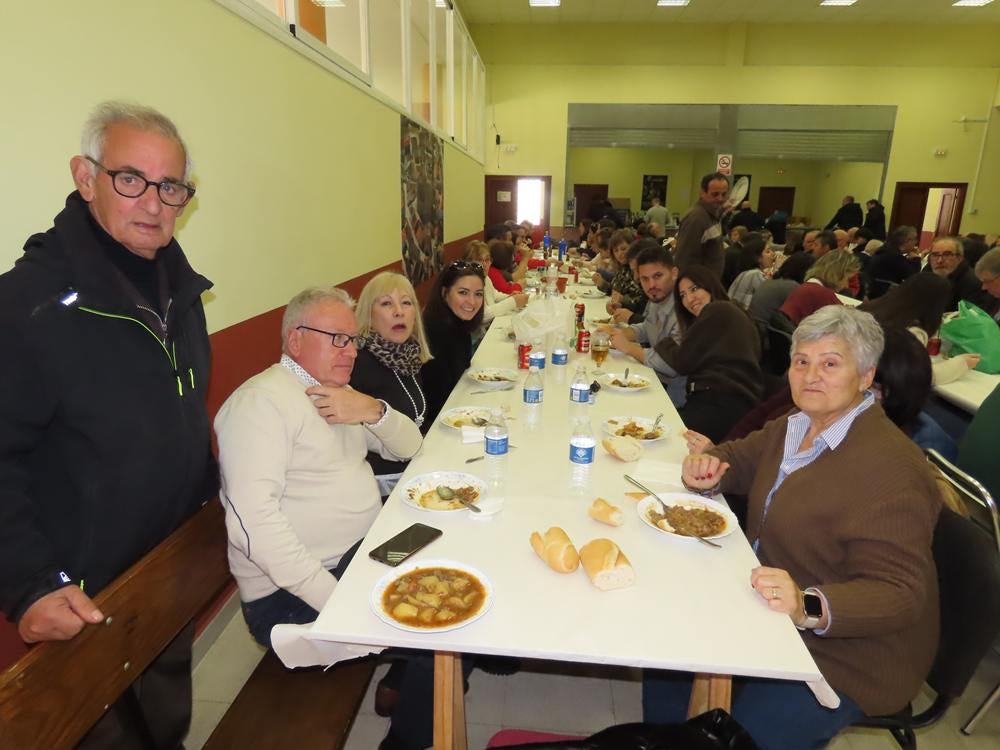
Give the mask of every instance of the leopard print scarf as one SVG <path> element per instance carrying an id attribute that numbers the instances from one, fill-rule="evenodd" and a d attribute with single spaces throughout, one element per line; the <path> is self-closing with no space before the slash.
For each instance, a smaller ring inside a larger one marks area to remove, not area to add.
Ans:
<path id="1" fill-rule="evenodd" d="M 398 344 L 387 340 L 375 331 L 372 331 L 365 336 L 364 343 L 364 348 L 371 352 L 378 362 L 389 369 L 407 375 L 416 376 L 421 367 L 419 343 L 412 337 L 402 344 Z"/>

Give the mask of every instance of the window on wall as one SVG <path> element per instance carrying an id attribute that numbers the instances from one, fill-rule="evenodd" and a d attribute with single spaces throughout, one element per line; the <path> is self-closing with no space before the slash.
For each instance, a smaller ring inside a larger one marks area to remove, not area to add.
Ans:
<path id="1" fill-rule="evenodd" d="M 372 27 L 375 31 L 372 38 L 372 76 L 374 86 L 400 105 L 405 105 L 405 85 L 404 76 L 405 68 L 403 59 L 405 40 L 403 21 L 403 0 L 378 0 L 370 5 L 372 16 Z"/>
<path id="2" fill-rule="evenodd" d="M 449 20 L 451 12 L 446 5 L 436 3 L 434 10 L 434 25 L 435 29 L 434 38 L 435 79 L 434 100 L 434 116 L 432 124 L 441 130 L 450 133 L 451 125 L 449 114 L 451 85 L 448 68 L 449 48 Z"/>
<path id="3" fill-rule="evenodd" d="M 410 4 L 409 22 L 410 34 L 410 98 L 409 109 L 412 114 L 427 123 L 431 123 L 431 28 L 433 21 L 431 0 L 409 0 Z"/>
<path id="4" fill-rule="evenodd" d="M 453 45 L 452 49 L 454 64 L 453 99 L 453 117 L 454 129 L 452 134 L 456 142 L 463 146 L 467 143 L 466 122 L 467 79 L 469 52 L 468 54 L 469 41 L 465 29 L 453 20 Z"/>
<path id="5" fill-rule="evenodd" d="M 517 187 L 516 221 L 520 223 L 526 220 L 535 225 L 541 224 L 544 213 L 545 185 L 544 180 L 529 178 L 518 178 Z"/>
<path id="6" fill-rule="evenodd" d="M 295 30 L 296 36 L 320 53 L 366 82 L 371 83 L 369 54 L 368 15 L 368 0 L 296 0 Z"/>

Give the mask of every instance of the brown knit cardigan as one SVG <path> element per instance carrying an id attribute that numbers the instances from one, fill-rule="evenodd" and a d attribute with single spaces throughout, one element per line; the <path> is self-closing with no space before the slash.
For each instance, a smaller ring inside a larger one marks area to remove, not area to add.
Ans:
<path id="1" fill-rule="evenodd" d="M 744 439 L 721 444 L 709 451 L 732 465 L 722 479 L 722 491 L 748 495 L 747 536 L 752 542 L 759 537 L 758 557 L 763 565 L 787 570 L 799 588 L 818 587 L 829 602 L 832 623 L 823 637 L 805 630 L 803 640 L 830 686 L 852 698 L 869 716 L 898 712 L 916 695 L 933 662 L 939 633 L 938 588 L 931 543 L 942 500 L 921 451 L 894 426 L 877 403 L 859 415 L 838 448 L 825 451 L 809 465 L 786 477 L 763 520 L 764 503 L 774 483 L 783 454 L 787 416 L 772 421 Z"/>

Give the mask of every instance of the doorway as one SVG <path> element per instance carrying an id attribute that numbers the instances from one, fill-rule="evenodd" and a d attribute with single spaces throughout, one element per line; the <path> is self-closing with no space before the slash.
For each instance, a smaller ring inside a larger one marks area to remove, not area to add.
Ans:
<path id="1" fill-rule="evenodd" d="M 790 217 L 794 214 L 793 210 L 795 191 L 795 187 L 760 187 L 756 212 L 764 219 L 770 217 L 775 210 L 782 210 Z"/>
<path id="2" fill-rule="evenodd" d="M 526 219 L 547 232 L 550 227 L 550 218 L 551 176 L 531 176 L 487 175 L 485 179 L 485 219 L 487 228 L 512 220 L 519 222 Z"/>
<path id="3" fill-rule="evenodd" d="M 889 232 L 900 226 L 914 226 L 920 235 L 920 248 L 928 248 L 936 236 L 958 236 L 967 188 L 967 183 L 910 182 L 897 182 L 889 226 Z"/>
<path id="4" fill-rule="evenodd" d="M 608 184 L 594 184 L 574 183 L 573 188 L 576 205 L 576 217 L 577 221 L 584 219 L 590 221 L 596 221 L 603 213 L 603 202 L 608 199 Z M 597 206 L 601 206 L 599 213 Z"/>

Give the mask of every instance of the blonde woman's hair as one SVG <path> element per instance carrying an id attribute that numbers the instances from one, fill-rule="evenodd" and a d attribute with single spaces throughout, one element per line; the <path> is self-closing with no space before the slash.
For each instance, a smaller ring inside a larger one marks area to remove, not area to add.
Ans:
<path id="1" fill-rule="evenodd" d="M 378 274 L 368 281 L 359 296 L 355 310 L 359 336 L 367 336 L 371 331 L 371 311 L 377 300 L 396 291 L 410 298 L 413 302 L 414 314 L 413 335 L 420 347 L 420 362 L 424 363 L 432 358 L 425 335 L 419 304 L 414 288 L 406 276 L 395 272 L 386 271 Z"/>
<path id="2" fill-rule="evenodd" d="M 815 278 L 825 286 L 834 289 L 842 282 L 844 278 L 860 270 L 860 264 L 851 251 L 845 250 L 835 250 L 825 253 L 806 273 L 806 280 Z"/>
<path id="3" fill-rule="evenodd" d="M 464 255 L 464 259 L 477 262 L 484 258 L 492 257 L 487 243 L 479 240 L 473 240 L 467 244 Z"/>

